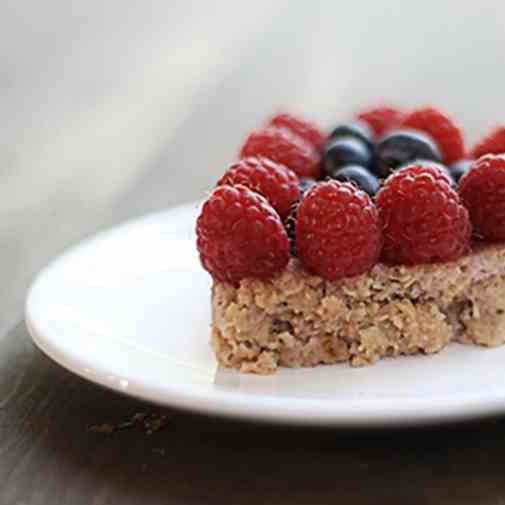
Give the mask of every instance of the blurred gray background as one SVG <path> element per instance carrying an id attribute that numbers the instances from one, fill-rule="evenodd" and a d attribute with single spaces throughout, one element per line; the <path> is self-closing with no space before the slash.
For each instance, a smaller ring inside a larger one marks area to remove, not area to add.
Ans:
<path id="1" fill-rule="evenodd" d="M 243 136 L 272 112 L 284 108 L 303 113 L 328 126 L 359 108 L 384 100 L 408 107 L 429 102 L 442 105 L 465 126 L 469 141 L 505 117 L 504 73 L 505 5 L 502 1 L 460 2 L 449 0 L 410 1 L 392 0 L 351 2 L 335 1 L 167 1 L 89 0 L 85 2 L 0 0 L 0 242 L 2 250 L 0 269 L 0 335 L 20 317 L 26 289 L 35 272 L 64 248 L 90 233 L 132 216 L 202 197 L 235 155 Z"/>

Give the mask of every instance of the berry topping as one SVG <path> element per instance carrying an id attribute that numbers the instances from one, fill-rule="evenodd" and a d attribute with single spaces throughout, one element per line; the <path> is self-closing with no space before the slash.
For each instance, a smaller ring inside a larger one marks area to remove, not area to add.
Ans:
<path id="1" fill-rule="evenodd" d="M 279 214 L 281 218 L 285 218 L 290 212 L 292 204 L 297 201 L 300 195 L 300 191 L 298 185 L 298 179 L 295 173 L 283 165 L 266 158 L 259 157 L 249 157 L 241 160 L 231 166 L 217 183 L 218 186 L 225 185 L 233 185 L 240 184 L 249 188 L 257 192 L 265 197 Z"/>
<path id="2" fill-rule="evenodd" d="M 382 224 L 384 235 L 383 260 L 390 263 L 413 264 L 455 260 L 464 254 L 469 248 L 471 232 L 471 226 L 468 211 L 462 204 L 456 191 L 451 188 L 449 178 L 435 167 L 428 165 L 410 165 L 399 170 L 389 178 L 377 195 L 376 202 Z"/>
<path id="3" fill-rule="evenodd" d="M 441 162 L 441 155 L 436 145 L 430 137 L 424 133 L 413 130 L 404 129 L 391 132 L 381 139 L 377 146 L 377 168 L 379 177 L 384 178 L 401 166 L 419 159 Z"/>
<path id="4" fill-rule="evenodd" d="M 323 144 L 326 138 L 326 134 L 318 126 L 311 122 L 296 116 L 286 113 L 281 113 L 272 117 L 269 122 L 271 126 L 287 128 L 313 145 L 318 151 L 322 149 Z"/>
<path id="5" fill-rule="evenodd" d="M 414 111 L 406 116 L 402 124 L 403 127 L 415 129 L 423 131 L 430 135 L 435 141 L 439 148 L 445 163 L 449 164 L 464 157 L 464 142 L 461 130 L 446 114 L 432 107 L 426 107 Z"/>
<path id="6" fill-rule="evenodd" d="M 467 159 L 462 159 L 450 165 L 449 169 L 451 177 L 457 184 L 462 176 L 471 168 L 475 161 Z"/>
<path id="7" fill-rule="evenodd" d="M 299 177 L 308 177 L 319 178 L 320 174 L 320 156 L 316 149 L 308 142 L 296 134 L 286 128 L 274 127 L 268 127 L 262 130 L 252 132 L 246 140 L 241 150 L 240 157 L 257 156 L 263 156 L 285 165 L 296 173 Z"/>
<path id="8" fill-rule="evenodd" d="M 375 264 L 380 254 L 382 243 L 382 237 L 377 210 L 369 196 L 351 183 L 336 181 L 326 181 L 318 184 L 309 191 L 298 207 L 296 222 L 296 242 L 297 254 L 307 268 L 326 279 L 333 280 L 347 276 L 353 276 L 366 272 Z"/>
<path id="9" fill-rule="evenodd" d="M 347 136 L 334 139 L 326 145 L 323 155 L 322 164 L 322 168 L 325 175 L 333 177 L 337 170 L 349 164 L 358 165 L 365 167 L 370 167 L 373 163 L 374 159 L 373 154 L 366 144 L 362 141 L 354 137 Z"/>
<path id="10" fill-rule="evenodd" d="M 417 159 L 412 161 L 398 167 L 401 168 L 412 165 L 421 165 L 425 166 L 428 165 L 433 167 L 437 169 L 445 175 L 453 186 L 455 181 L 452 175 L 447 167 L 441 163 L 429 160 L 423 159 Z"/>
<path id="11" fill-rule="evenodd" d="M 249 277 L 258 278 L 268 278 L 284 269 L 289 259 L 289 243 L 287 235 L 279 216 L 264 197 L 240 184 L 235 186 L 220 186 L 215 189 L 203 206 L 197 221 L 197 247 L 202 265 L 212 276 L 215 280 L 237 284 L 241 279 Z"/>
<path id="12" fill-rule="evenodd" d="M 477 159 L 486 154 L 505 154 L 505 126 L 501 126 L 496 128 L 490 133 L 483 138 L 471 151 L 471 158 Z"/>
<path id="13" fill-rule="evenodd" d="M 470 170 L 461 178 L 459 185 L 459 192 L 462 199 L 469 211 L 474 229 L 474 234 L 478 237 L 493 241 L 505 240 L 505 155 L 486 155 L 474 163 Z"/>
<path id="14" fill-rule="evenodd" d="M 354 121 L 340 124 L 333 129 L 329 137 L 328 141 L 338 138 L 351 136 L 363 141 L 372 151 L 373 147 L 373 133 L 368 124 L 363 121 Z"/>
<path id="15" fill-rule="evenodd" d="M 373 131 L 376 137 L 379 137 L 400 125 L 404 117 L 404 113 L 398 109 L 390 106 L 381 106 L 367 110 L 357 115 L 357 118 L 367 123 Z"/>
<path id="16" fill-rule="evenodd" d="M 366 169 L 357 165 L 348 165 L 340 169 L 339 169 L 333 174 L 332 178 L 336 180 L 353 182 L 361 189 L 371 196 L 374 196 L 380 188 L 380 183 L 376 176 L 371 173 Z"/>

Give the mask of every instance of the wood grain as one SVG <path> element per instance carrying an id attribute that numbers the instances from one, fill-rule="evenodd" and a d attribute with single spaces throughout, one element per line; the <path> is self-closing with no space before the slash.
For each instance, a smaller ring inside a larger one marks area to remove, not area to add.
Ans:
<path id="1" fill-rule="evenodd" d="M 59 368 L 31 346 L 25 328 L 21 325 L 4 340 L 0 367 L 0 504 L 99 504 L 146 505 L 164 503 L 191 504 L 246 504 L 269 503 L 287 504 L 370 503 L 413 504 L 440 503 L 456 505 L 480 503 L 500 504 L 505 496 L 503 468 L 505 461 L 505 421 L 497 420 L 432 429 L 405 431 L 346 431 L 289 429 L 235 422 L 160 409 L 116 394 L 86 382 Z M 103 424 L 118 425 L 139 412 L 168 415 L 165 427 L 150 435 L 140 426 L 108 434 L 89 431 L 89 427 Z"/>

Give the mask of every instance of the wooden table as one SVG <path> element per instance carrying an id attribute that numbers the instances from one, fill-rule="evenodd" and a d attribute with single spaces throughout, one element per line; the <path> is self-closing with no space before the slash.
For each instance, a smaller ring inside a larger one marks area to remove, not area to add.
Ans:
<path id="1" fill-rule="evenodd" d="M 322 504 L 335 503 L 358 504 L 504 504 L 505 421 L 496 420 L 429 430 L 362 432 L 290 429 L 231 422 L 160 410 L 144 403 L 120 396 L 88 383 L 64 371 L 33 349 L 22 324 L 2 342 L 0 393 L 0 504 L 119 504 L 123 505 L 192 504 Z M 164 424 L 150 434 L 143 421 L 120 427 L 142 412 L 152 414 Z"/>
<path id="2" fill-rule="evenodd" d="M 401 103 L 422 100 L 442 102 L 475 130 L 493 122 L 503 98 L 504 77 L 500 74 L 486 82 L 487 101 L 478 108 L 468 107 L 468 95 L 480 82 L 460 61 L 482 61 L 487 67 L 500 66 L 504 35 L 497 20 L 504 17 L 499 2 L 488 2 L 476 12 L 462 4 L 455 18 L 450 3 L 424 2 L 402 11 L 400 2 L 389 1 L 343 6 L 338 2 L 231 2 L 165 1 L 14 2 L 0 1 L 1 114 L 0 185 L 2 193 L 0 297 L 0 505 L 72 504 L 288 504 L 367 503 L 432 504 L 505 504 L 505 421 L 498 419 L 427 430 L 362 432 L 293 429 L 233 422 L 165 410 L 118 395 L 81 380 L 49 361 L 32 344 L 22 322 L 22 303 L 31 278 L 50 258 L 82 237 L 133 216 L 202 197 L 234 155 L 242 137 L 274 109 L 283 106 L 311 113 L 327 124 L 363 102 L 390 96 L 393 81 Z M 481 26 L 481 37 L 455 39 L 446 35 L 449 18 L 456 33 L 474 33 Z M 413 18 L 424 30 L 422 37 L 410 37 Z"/>

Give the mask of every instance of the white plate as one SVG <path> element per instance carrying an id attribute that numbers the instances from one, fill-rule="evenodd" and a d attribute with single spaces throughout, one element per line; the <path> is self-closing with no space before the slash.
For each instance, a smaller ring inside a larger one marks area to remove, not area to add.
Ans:
<path id="1" fill-rule="evenodd" d="M 210 280 L 199 265 L 194 243 L 193 230 L 197 204 L 152 215 L 101 234 L 68 251 L 44 270 L 33 284 L 26 305 L 27 324 L 35 342 L 47 355 L 66 368 L 94 382 L 125 393 L 164 405 L 221 415 L 294 424 L 346 426 L 374 426 L 428 424 L 505 412 L 505 347 L 491 350 L 453 344 L 438 355 L 390 359 L 371 367 L 354 369 L 345 364 L 298 370 L 284 369 L 274 376 L 241 375 L 235 371 L 218 369 L 208 343 L 210 318 L 209 301 Z"/>

